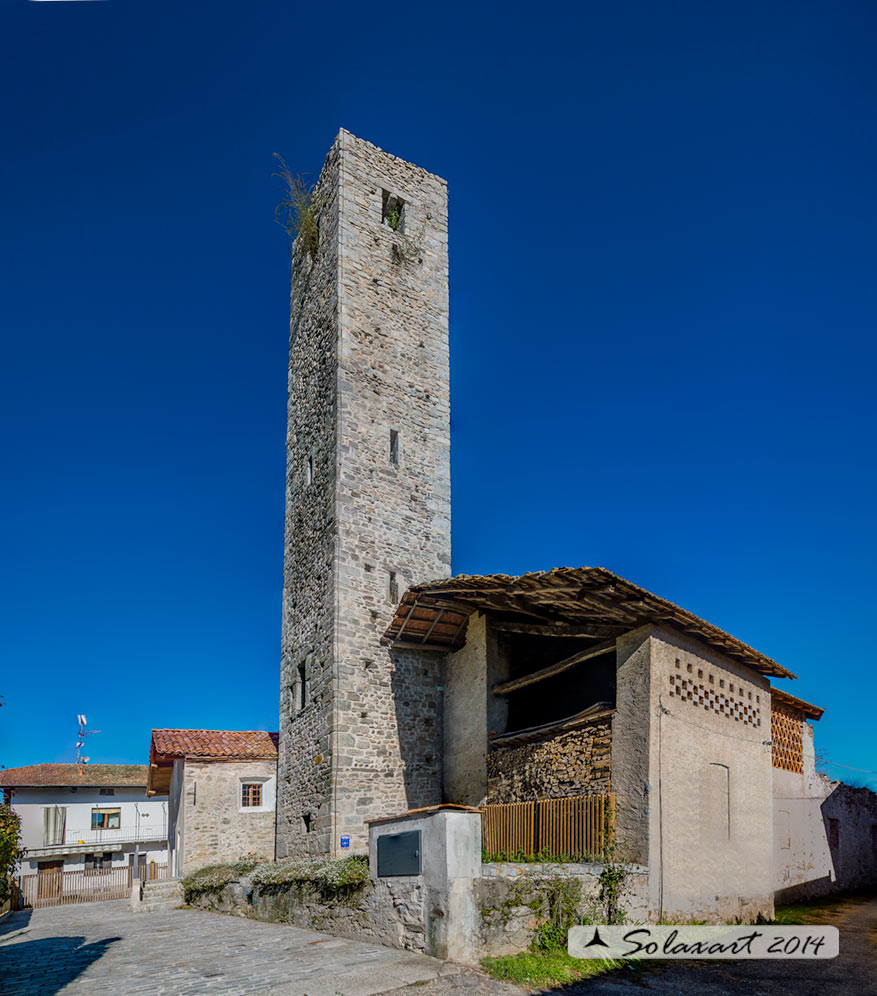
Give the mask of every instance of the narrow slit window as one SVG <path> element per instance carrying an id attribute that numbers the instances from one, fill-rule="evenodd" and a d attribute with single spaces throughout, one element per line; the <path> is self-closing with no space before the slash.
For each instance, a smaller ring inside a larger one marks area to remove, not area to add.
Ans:
<path id="1" fill-rule="evenodd" d="M 390 429 L 389 456 L 389 463 L 394 466 L 399 466 L 399 434 L 397 430 Z"/>
<path id="2" fill-rule="evenodd" d="M 297 685 L 298 689 L 297 708 L 300 713 L 306 706 L 308 701 L 307 697 L 308 693 L 307 682 L 306 665 L 303 663 L 298 666 L 298 680 Z"/>
<path id="3" fill-rule="evenodd" d="M 313 482 L 314 472 L 314 458 L 312 452 L 307 457 L 305 469 L 305 480 L 306 486 L 310 486 Z"/>
<path id="4" fill-rule="evenodd" d="M 399 588 L 397 574 L 395 571 L 389 571 L 388 584 L 388 598 L 390 602 L 396 603 L 399 599 Z"/>

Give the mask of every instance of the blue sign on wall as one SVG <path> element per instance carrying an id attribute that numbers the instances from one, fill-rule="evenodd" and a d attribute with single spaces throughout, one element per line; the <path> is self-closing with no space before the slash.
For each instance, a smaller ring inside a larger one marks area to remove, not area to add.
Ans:
<path id="1" fill-rule="evenodd" d="M 342 835 L 340 839 L 340 844 L 341 848 L 349 848 L 350 844 L 350 837 L 346 835 Z"/>

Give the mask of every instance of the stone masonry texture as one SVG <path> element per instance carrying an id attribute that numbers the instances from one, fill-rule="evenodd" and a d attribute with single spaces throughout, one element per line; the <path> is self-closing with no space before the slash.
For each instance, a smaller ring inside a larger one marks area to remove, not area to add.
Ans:
<path id="1" fill-rule="evenodd" d="M 444 181 L 342 130 L 331 149 L 316 187 L 320 240 L 314 260 L 299 240 L 293 245 L 287 455 L 287 484 L 278 783 L 277 857 L 340 852 L 340 837 L 349 836 L 352 852 L 367 849 L 366 820 L 440 802 L 439 655 L 386 649 L 379 643 L 400 595 L 410 584 L 450 575 L 450 552 L 447 193 Z M 401 227 L 396 231 L 385 220 L 385 206 L 401 205 Z M 302 709 L 300 674 L 304 669 L 307 698 Z"/>
<path id="2" fill-rule="evenodd" d="M 185 858 L 182 870 L 184 875 L 212 863 L 234 861 L 249 854 L 265 859 L 272 857 L 274 848 L 274 810 L 256 811 L 239 810 L 238 803 L 240 792 L 241 778 L 270 779 L 275 775 L 275 762 L 262 760 L 201 762 L 188 760 L 185 767 L 184 794 Z"/>
<path id="3" fill-rule="evenodd" d="M 488 802 L 492 804 L 610 792 L 611 748 L 611 722 L 607 719 L 539 742 L 494 748 L 487 756 L 488 782 Z"/>

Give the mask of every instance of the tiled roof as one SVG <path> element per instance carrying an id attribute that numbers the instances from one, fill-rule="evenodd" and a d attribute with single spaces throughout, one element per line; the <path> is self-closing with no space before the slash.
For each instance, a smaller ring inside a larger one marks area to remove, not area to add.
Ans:
<path id="1" fill-rule="evenodd" d="M 403 648 L 421 648 L 443 652 L 458 650 L 465 641 L 467 618 L 475 611 L 489 613 L 497 623 L 516 623 L 520 632 L 538 630 L 549 634 L 552 628 L 567 635 L 580 635 L 608 641 L 647 623 L 664 623 L 704 642 L 764 675 L 795 678 L 786 668 L 712 624 L 602 568 L 561 568 L 514 577 L 505 575 L 475 576 L 463 575 L 412 586 L 403 597 L 381 642 Z"/>
<path id="2" fill-rule="evenodd" d="M 771 691 L 772 703 L 777 703 L 800 712 L 807 718 L 819 720 L 824 713 L 824 708 L 815 705 L 792 695 L 778 688 L 772 687 Z"/>
<path id="3" fill-rule="evenodd" d="M 152 731 L 152 756 L 171 757 L 195 757 L 237 759 L 260 759 L 275 760 L 277 755 L 278 734 L 260 731 L 186 730 L 174 729 L 157 729 Z"/>
<path id="4" fill-rule="evenodd" d="M 0 770 L 0 786 L 15 787 L 56 787 L 79 786 L 146 787 L 148 768 L 142 765 L 83 764 L 46 763 Z"/>

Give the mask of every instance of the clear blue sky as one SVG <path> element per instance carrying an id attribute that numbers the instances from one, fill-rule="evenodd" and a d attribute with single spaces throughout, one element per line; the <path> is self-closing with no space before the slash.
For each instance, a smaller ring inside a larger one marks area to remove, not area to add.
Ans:
<path id="1" fill-rule="evenodd" d="M 71 760 L 77 711 L 102 731 L 89 745 L 94 762 L 145 762 L 151 726 L 276 728 L 280 621 L 288 287 L 286 236 L 274 223 L 273 152 L 315 177 L 339 125 L 448 178 L 451 197 L 454 572 L 520 572 L 562 565 L 603 565 L 728 629 L 800 675 L 788 690 L 828 708 L 816 735 L 832 760 L 877 771 L 873 732 L 875 561 L 874 471 L 877 177 L 877 9 L 871 2 L 593 2 L 528 6 L 249 2 L 0 2 L 2 108 L 2 421 L 3 431 L 0 763 Z"/>

